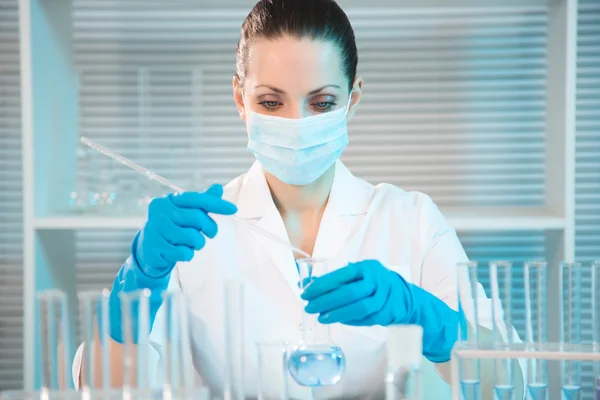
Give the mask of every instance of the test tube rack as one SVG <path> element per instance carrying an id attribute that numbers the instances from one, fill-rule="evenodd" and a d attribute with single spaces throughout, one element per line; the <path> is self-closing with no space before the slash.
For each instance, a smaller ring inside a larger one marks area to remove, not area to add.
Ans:
<path id="1" fill-rule="evenodd" d="M 460 360 L 473 359 L 534 359 L 552 361 L 569 361 L 567 360 L 600 362 L 600 353 L 597 347 L 591 344 L 580 344 L 548 343 L 542 344 L 518 343 L 504 344 L 500 345 L 492 343 L 479 343 L 481 344 L 462 342 L 457 342 L 453 349 L 451 365 L 452 371 L 452 400 L 462 400 L 461 394 L 460 375 Z"/>

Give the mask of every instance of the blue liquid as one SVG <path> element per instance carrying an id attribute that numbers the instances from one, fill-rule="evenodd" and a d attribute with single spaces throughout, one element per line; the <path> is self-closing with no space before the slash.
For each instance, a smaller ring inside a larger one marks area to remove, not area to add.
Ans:
<path id="1" fill-rule="evenodd" d="M 505 385 L 495 385 L 494 391 L 495 393 L 495 399 L 498 400 L 513 400 L 514 398 L 514 389 L 513 385 L 509 385 L 507 384 Z"/>
<path id="2" fill-rule="evenodd" d="M 345 368 L 345 357 L 341 349 L 337 346 L 321 345 L 311 345 L 307 346 L 302 346 L 295 350 L 290 356 L 287 363 L 288 369 L 292 377 L 299 385 L 313 387 L 333 385 L 339 381 Z"/>
<path id="3" fill-rule="evenodd" d="M 480 384 L 479 380 L 461 380 L 462 400 L 480 400 Z"/>
<path id="4" fill-rule="evenodd" d="M 547 384 L 543 383 L 532 383 L 527 386 L 528 399 L 531 400 L 546 400 L 547 398 L 548 387 Z"/>
<path id="5" fill-rule="evenodd" d="M 564 400 L 579 400 L 581 397 L 581 390 L 580 386 L 576 385 L 563 385 L 562 388 L 562 396 Z"/>

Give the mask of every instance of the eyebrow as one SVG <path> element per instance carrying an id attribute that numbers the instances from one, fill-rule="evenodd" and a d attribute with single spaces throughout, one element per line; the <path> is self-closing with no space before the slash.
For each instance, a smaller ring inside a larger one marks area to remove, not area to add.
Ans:
<path id="1" fill-rule="evenodd" d="M 316 89 L 308 93 L 308 95 L 313 95 L 318 93 L 327 88 L 335 88 L 340 89 L 340 86 L 332 84 L 330 84 Z M 256 89 L 262 87 L 267 88 L 277 93 L 281 94 L 285 94 L 285 91 L 276 87 L 275 87 L 268 85 L 258 85 L 253 87 Z"/>

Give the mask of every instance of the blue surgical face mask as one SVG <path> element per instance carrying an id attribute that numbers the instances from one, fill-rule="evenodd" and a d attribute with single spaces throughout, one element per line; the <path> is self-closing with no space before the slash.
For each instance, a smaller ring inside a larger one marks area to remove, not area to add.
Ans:
<path id="1" fill-rule="evenodd" d="M 261 114 L 251 111 L 246 106 L 246 122 L 249 136 L 248 149 L 262 165 L 264 169 L 285 183 L 295 185 L 306 185 L 315 181 L 338 160 L 348 143 L 347 118 L 351 96 L 345 108 L 300 119 L 293 119 Z"/>

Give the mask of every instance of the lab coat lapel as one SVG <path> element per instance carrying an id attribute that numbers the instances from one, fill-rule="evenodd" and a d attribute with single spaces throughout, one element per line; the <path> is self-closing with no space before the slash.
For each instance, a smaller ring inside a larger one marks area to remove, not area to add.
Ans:
<path id="1" fill-rule="evenodd" d="M 282 219 L 274 203 L 261 165 L 256 161 L 244 178 L 237 201 L 238 211 L 237 216 L 249 220 L 258 220 L 257 225 L 261 228 L 289 243 L 289 239 Z M 301 294 L 298 284 L 299 278 L 293 252 L 290 249 L 276 243 L 251 230 L 252 234 L 258 245 L 256 252 L 260 260 L 270 258 L 281 274 L 295 296 L 299 299 Z"/>
<path id="2" fill-rule="evenodd" d="M 335 176 L 327 206 L 323 215 L 313 253 L 314 258 L 328 259 L 333 261 L 332 269 L 336 267 L 335 260 L 356 231 L 368 210 L 373 191 L 373 186 L 362 180 L 353 176 L 346 166 L 340 160 L 336 164 Z M 340 267 L 344 265 L 336 265 Z"/>

